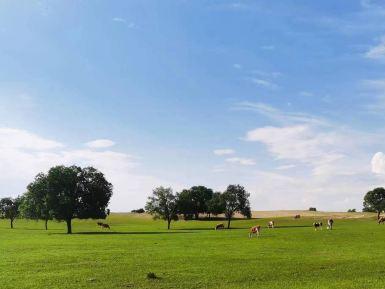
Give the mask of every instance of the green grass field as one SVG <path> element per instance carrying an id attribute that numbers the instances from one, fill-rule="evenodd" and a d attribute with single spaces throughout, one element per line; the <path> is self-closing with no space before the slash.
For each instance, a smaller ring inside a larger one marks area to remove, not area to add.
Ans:
<path id="1" fill-rule="evenodd" d="M 172 230 L 167 231 L 165 222 L 123 214 L 114 214 L 107 220 L 111 227 L 111 231 L 104 231 L 96 226 L 96 221 L 74 221 L 73 228 L 75 234 L 65 235 L 65 223 L 50 222 L 48 231 L 43 230 L 44 222 L 19 220 L 15 221 L 15 229 L 11 230 L 5 220 L 0 220 L 0 288 L 8 289 L 37 288 L 236 288 L 385 288 L 385 248 L 385 225 L 379 225 L 372 219 L 354 219 L 336 220 L 334 231 L 325 230 L 315 232 L 311 226 L 312 218 L 296 220 L 285 218 L 275 218 L 278 228 L 274 229 L 263 229 L 260 238 L 248 239 L 248 228 L 255 224 L 266 225 L 267 219 L 239 220 L 233 222 L 233 230 L 214 231 L 213 227 L 219 221 L 181 221 L 172 223 Z M 154 272 L 159 279 L 146 279 L 147 272 Z"/>

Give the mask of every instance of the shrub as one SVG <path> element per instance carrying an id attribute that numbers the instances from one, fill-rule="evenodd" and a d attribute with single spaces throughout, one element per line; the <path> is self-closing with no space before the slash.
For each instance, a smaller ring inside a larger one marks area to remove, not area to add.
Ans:
<path id="1" fill-rule="evenodd" d="M 309 210 L 310 211 L 316 211 L 318 210 L 314 207 L 310 207 Z"/>
<path id="2" fill-rule="evenodd" d="M 147 273 L 147 279 L 157 279 L 158 278 L 154 272 L 151 272 Z"/>
<path id="3" fill-rule="evenodd" d="M 356 212 L 356 209 L 352 208 L 354 209 L 348 209 L 347 213 L 348 212 Z"/>
<path id="4" fill-rule="evenodd" d="M 136 213 L 141 214 L 145 212 L 146 211 L 142 208 L 138 209 L 135 209 L 130 212 L 132 213 Z"/>

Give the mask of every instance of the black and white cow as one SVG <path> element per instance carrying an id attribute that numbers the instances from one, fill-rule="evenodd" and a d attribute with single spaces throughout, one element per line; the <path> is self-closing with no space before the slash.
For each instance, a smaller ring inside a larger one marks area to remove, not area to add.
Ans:
<path id="1" fill-rule="evenodd" d="M 313 227 L 314 227 L 316 231 L 320 228 L 322 230 L 323 223 L 321 222 L 315 222 L 313 223 Z"/>

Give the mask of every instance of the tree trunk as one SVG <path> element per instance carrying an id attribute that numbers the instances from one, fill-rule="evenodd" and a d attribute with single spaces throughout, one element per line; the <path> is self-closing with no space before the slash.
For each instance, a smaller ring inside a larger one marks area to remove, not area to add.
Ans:
<path id="1" fill-rule="evenodd" d="M 199 213 L 194 213 L 196 221 L 197 220 L 199 219 Z"/>
<path id="2" fill-rule="evenodd" d="M 380 218 L 381 211 L 378 211 L 377 214 L 377 220 L 381 219 Z"/>
<path id="3" fill-rule="evenodd" d="M 168 226 L 167 229 L 169 230 L 170 229 L 171 219 L 168 219 L 167 222 L 168 222 Z"/>
<path id="4" fill-rule="evenodd" d="M 230 218 L 229 216 L 228 220 L 227 229 L 230 229 L 231 216 Z"/>
<path id="5" fill-rule="evenodd" d="M 15 220 L 11 219 L 10 220 L 11 229 L 13 229 L 13 221 Z"/>
<path id="6" fill-rule="evenodd" d="M 48 229 L 47 223 L 48 225 L 48 219 L 45 219 L 45 230 L 49 230 Z"/>
<path id="7" fill-rule="evenodd" d="M 66 219 L 67 227 L 67 234 L 72 234 L 72 226 L 71 221 L 73 220 L 69 219 L 67 221 Z"/>

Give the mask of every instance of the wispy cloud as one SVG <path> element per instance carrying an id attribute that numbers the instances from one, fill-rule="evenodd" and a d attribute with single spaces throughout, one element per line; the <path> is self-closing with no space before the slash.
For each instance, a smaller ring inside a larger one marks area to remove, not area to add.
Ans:
<path id="1" fill-rule="evenodd" d="M 385 79 L 369 79 L 367 80 L 363 80 L 361 83 L 362 88 L 364 91 L 367 97 L 371 102 L 365 105 L 365 109 L 366 108 L 368 112 L 375 113 L 379 113 L 383 114 L 383 113 L 385 109 Z"/>
<path id="2" fill-rule="evenodd" d="M 385 36 L 382 36 L 378 44 L 372 47 L 365 53 L 365 57 L 372 59 L 378 59 L 385 60 Z"/>
<path id="3" fill-rule="evenodd" d="M 233 157 L 232 158 L 228 158 L 227 157 L 226 162 L 233 163 L 235 163 L 246 166 L 251 166 L 256 164 L 254 160 L 249 158 L 245 158 Z"/>
<path id="4" fill-rule="evenodd" d="M 235 153 L 236 152 L 232 149 L 217 149 L 213 151 L 215 155 L 221 156 L 226 155 L 230 155 Z"/>
<path id="5" fill-rule="evenodd" d="M 233 67 L 236 69 L 242 69 L 242 66 L 240 64 L 236 63 L 234 65 L 233 63 Z"/>
<path id="6" fill-rule="evenodd" d="M 137 25 L 133 22 L 129 22 L 125 19 L 120 17 L 116 17 L 112 18 L 112 21 L 124 24 L 129 28 L 135 28 L 136 26 Z"/>
<path id="7" fill-rule="evenodd" d="M 114 142 L 108 139 L 98 139 L 86 143 L 85 145 L 90 148 L 105 148 L 114 146 L 115 144 Z"/>
<path id="8" fill-rule="evenodd" d="M 267 80 L 259 78 L 250 78 L 251 82 L 261 87 L 267 88 L 270 89 L 275 89 L 279 87 L 273 82 L 268 80 Z"/>
<path id="9" fill-rule="evenodd" d="M 329 122 L 323 118 L 304 113 L 292 112 L 286 112 L 273 107 L 267 104 L 262 103 L 246 102 L 241 102 L 235 105 L 233 109 L 252 111 L 260 114 L 280 123 L 286 124 L 295 123 L 305 123 L 317 125 L 322 125 L 324 126 L 329 125 Z"/>

